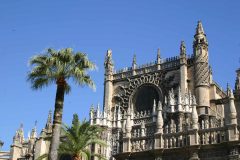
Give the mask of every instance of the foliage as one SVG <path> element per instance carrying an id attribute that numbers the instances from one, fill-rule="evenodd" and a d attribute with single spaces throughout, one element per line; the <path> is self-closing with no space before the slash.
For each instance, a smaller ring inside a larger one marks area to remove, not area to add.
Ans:
<path id="1" fill-rule="evenodd" d="M 61 78 L 65 80 L 65 81 L 71 79 L 78 85 L 82 86 L 86 85 L 92 87 L 90 88 L 95 88 L 94 82 L 91 79 L 87 71 L 96 69 L 96 65 L 90 61 L 88 59 L 86 54 L 79 52 L 74 53 L 72 49 L 68 48 L 57 51 L 53 49 L 49 48 L 45 54 L 37 55 L 31 58 L 29 64 L 34 67 L 32 69 L 28 74 L 28 80 L 29 82 L 30 80 L 32 89 L 40 89 L 43 87 L 48 86 L 53 83 L 55 83 Z M 70 85 L 66 83 L 65 90 L 66 94 L 70 92 Z"/>
<path id="2" fill-rule="evenodd" d="M 35 160 L 41 160 L 45 159 L 48 160 L 48 154 L 44 154 L 40 156 Z"/>
<path id="3" fill-rule="evenodd" d="M 99 158 L 100 159 L 105 159 L 103 156 L 99 154 L 95 154 L 91 153 L 90 146 L 93 144 L 98 144 L 104 147 L 107 147 L 106 142 L 102 141 L 100 135 L 103 130 L 101 127 L 95 125 L 91 125 L 85 120 L 81 122 L 80 122 L 77 114 L 74 114 L 72 122 L 72 126 L 63 125 L 63 135 L 65 135 L 65 137 L 62 143 L 60 144 L 59 149 L 59 154 L 66 155 L 70 155 L 74 159 L 80 159 L 85 158 L 83 159 L 90 160 L 91 156 L 95 156 Z"/>

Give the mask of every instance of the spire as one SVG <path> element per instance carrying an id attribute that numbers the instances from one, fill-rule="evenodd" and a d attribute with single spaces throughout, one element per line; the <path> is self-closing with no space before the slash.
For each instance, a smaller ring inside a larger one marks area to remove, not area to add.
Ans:
<path id="1" fill-rule="evenodd" d="M 157 60 L 160 60 L 161 59 L 160 52 L 160 48 L 158 48 L 157 53 Z"/>
<path id="2" fill-rule="evenodd" d="M 160 66 L 161 62 L 160 49 L 161 48 L 158 48 L 157 53 L 157 62 L 156 60 L 157 65 L 157 69 L 160 70 L 161 68 L 161 64 Z"/>
<path id="3" fill-rule="evenodd" d="M 201 20 L 200 22 L 199 20 L 198 23 L 196 30 L 196 34 L 204 34 L 204 30 L 202 24 Z"/>
<path id="4" fill-rule="evenodd" d="M 113 71 L 113 67 L 112 54 L 112 50 L 111 49 L 107 50 L 107 52 L 105 58 L 104 67 L 105 65 L 105 73 L 108 75 L 112 73 Z"/>
<path id="5" fill-rule="evenodd" d="M 180 55 L 182 56 L 186 56 L 186 49 L 185 42 L 183 41 L 181 41 L 180 50 Z"/>
<path id="6" fill-rule="evenodd" d="M 133 59 L 133 63 L 132 64 L 136 65 L 136 54 L 134 54 Z"/>
<path id="7" fill-rule="evenodd" d="M 230 90 L 231 90 L 228 82 L 227 85 L 227 95 L 230 96 Z"/>
<path id="8" fill-rule="evenodd" d="M 136 54 L 134 54 L 132 64 L 132 69 L 135 70 L 137 66 L 136 59 Z"/>
<path id="9" fill-rule="evenodd" d="M 22 124 L 21 122 L 20 127 L 16 133 L 17 133 L 17 137 L 19 138 L 19 142 L 22 143 L 24 142 L 24 136 L 23 123 Z"/>
<path id="10" fill-rule="evenodd" d="M 112 50 L 110 49 L 108 50 L 107 51 L 105 59 L 105 66 L 108 64 L 112 64 Z"/>
<path id="11" fill-rule="evenodd" d="M 53 111 L 49 110 L 47 121 L 46 125 L 45 126 L 46 131 L 47 129 L 47 132 L 51 132 L 52 128 L 52 112 Z"/>
<path id="12" fill-rule="evenodd" d="M 200 43 L 204 44 L 208 44 L 205 33 L 203 29 L 202 22 L 200 21 L 198 21 L 198 24 L 196 30 L 195 37 L 194 35 L 195 40 L 194 44 L 197 45 L 195 44 L 200 44 Z"/>
<path id="13" fill-rule="evenodd" d="M 30 139 L 34 139 L 37 138 L 37 126 L 36 128 L 37 124 L 37 121 L 35 121 L 35 123 L 34 127 L 31 132 L 30 137 Z"/>

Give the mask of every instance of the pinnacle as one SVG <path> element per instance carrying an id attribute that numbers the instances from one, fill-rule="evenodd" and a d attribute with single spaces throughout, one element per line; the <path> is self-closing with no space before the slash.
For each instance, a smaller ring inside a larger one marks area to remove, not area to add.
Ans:
<path id="1" fill-rule="evenodd" d="M 186 46 L 184 41 L 181 41 L 180 50 L 180 54 L 186 54 Z"/>
<path id="2" fill-rule="evenodd" d="M 199 20 L 198 23 L 196 30 L 196 34 L 204 34 L 204 30 L 202 24 L 201 20 L 200 22 Z"/>
<path id="3" fill-rule="evenodd" d="M 157 53 L 157 58 L 160 58 L 160 48 L 158 48 Z"/>
<path id="4" fill-rule="evenodd" d="M 133 59 L 133 64 L 136 64 L 136 54 L 134 54 Z"/>

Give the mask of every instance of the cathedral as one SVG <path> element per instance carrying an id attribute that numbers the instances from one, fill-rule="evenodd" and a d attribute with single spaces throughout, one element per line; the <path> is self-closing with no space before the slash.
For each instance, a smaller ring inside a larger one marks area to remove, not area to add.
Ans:
<path id="1" fill-rule="evenodd" d="M 208 41 L 201 22 L 199 21 L 197 25 L 193 43 L 193 53 L 187 56 L 185 42 L 181 42 L 178 56 L 163 59 L 160 54 L 160 50 L 158 50 L 155 61 L 142 65 L 138 65 L 136 57 L 134 55 L 131 67 L 116 71 L 113 63 L 111 50 L 107 51 L 105 59 L 104 100 L 102 110 L 99 105 L 90 107 L 89 120 L 91 125 L 98 125 L 106 129 L 101 135 L 107 143 L 109 147 L 104 147 L 96 145 L 90 146 L 92 152 L 102 154 L 109 160 L 233 160 L 240 159 L 239 133 L 240 115 L 240 69 L 237 70 L 237 76 L 234 91 L 228 86 L 224 91 L 214 80 L 208 58 Z M 33 128 L 27 139 L 24 139 L 23 127 L 21 126 L 14 136 L 10 154 L 10 159 L 14 160 L 27 158 L 34 159 L 48 152 L 49 148 L 52 130 L 52 114 L 50 111 L 45 127 L 37 137 L 36 128 Z M 97 158 L 92 157 L 93 160 L 97 160 Z"/>

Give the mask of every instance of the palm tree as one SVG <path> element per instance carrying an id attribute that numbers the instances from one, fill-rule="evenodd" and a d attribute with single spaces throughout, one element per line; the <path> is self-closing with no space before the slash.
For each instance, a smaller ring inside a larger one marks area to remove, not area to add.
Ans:
<path id="1" fill-rule="evenodd" d="M 95 125 L 90 125 L 89 122 L 84 121 L 80 122 L 77 114 L 74 114 L 73 117 L 72 126 L 70 127 L 66 125 L 63 126 L 63 134 L 65 137 L 59 147 L 59 154 L 62 155 L 67 155 L 71 156 L 73 160 L 82 160 L 82 159 L 86 160 L 90 160 L 91 156 L 95 156 L 99 158 L 100 159 L 106 159 L 103 155 L 99 154 L 95 154 L 91 153 L 91 151 L 90 146 L 93 144 L 97 144 L 102 146 L 105 147 L 107 146 L 105 141 L 101 140 L 100 134 L 104 130 L 100 127 Z"/>
<path id="2" fill-rule="evenodd" d="M 59 146 L 61 125 L 62 123 L 62 116 L 64 99 L 64 95 L 69 93 L 71 89 L 69 83 L 66 81 L 71 80 L 75 81 L 77 85 L 84 86 L 86 85 L 94 89 L 94 83 L 91 79 L 87 71 L 92 70 L 96 68 L 95 64 L 88 60 L 87 55 L 83 53 L 77 52 L 75 54 L 71 48 L 62 49 L 58 51 L 53 49 L 49 48 L 46 53 L 34 56 L 30 60 L 30 65 L 32 66 L 32 70 L 27 75 L 28 79 L 31 83 L 31 88 L 35 90 L 40 89 L 53 83 L 56 83 L 57 87 L 55 102 L 53 125 L 52 137 L 50 149 L 49 160 L 57 160 L 57 155 L 58 155 L 57 151 Z"/>

